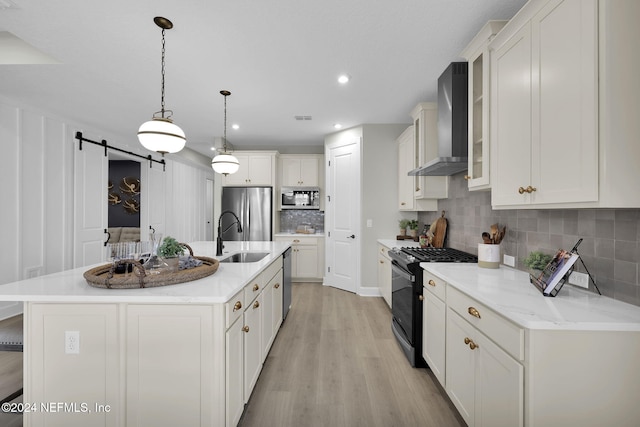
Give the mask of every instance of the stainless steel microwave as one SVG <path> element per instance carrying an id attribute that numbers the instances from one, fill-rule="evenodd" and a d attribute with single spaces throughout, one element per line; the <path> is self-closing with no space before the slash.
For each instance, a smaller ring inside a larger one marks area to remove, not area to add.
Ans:
<path id="1" fill-rule="evenodd" d="M 317 187 L 281 187 L 281 209 L 314 209 L 319 210 L 320 200 L 320 189 Z"/>

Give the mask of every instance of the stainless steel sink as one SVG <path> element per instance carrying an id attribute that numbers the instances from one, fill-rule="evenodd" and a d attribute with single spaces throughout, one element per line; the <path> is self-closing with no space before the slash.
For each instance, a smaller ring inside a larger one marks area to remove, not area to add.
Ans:
<path id="1" fill-rule="evenodd" d="M 224 263 L 246 263 L 257 262 L 265 257 L 270 254 L 266 252 L 238 252 L 240 253 L 235 253 L 225 258 L 220 260 L 219 262 Z"/>

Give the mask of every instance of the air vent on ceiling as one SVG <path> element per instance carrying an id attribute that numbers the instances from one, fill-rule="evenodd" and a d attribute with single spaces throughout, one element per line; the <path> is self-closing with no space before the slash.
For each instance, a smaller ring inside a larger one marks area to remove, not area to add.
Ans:
<path id="1" fill-rule="evenodd" d="M 312 120 L 312 116 L 306 115 L 298 115 L 294 116 L 295 120 L 300 121 L 308 121 Z"/>

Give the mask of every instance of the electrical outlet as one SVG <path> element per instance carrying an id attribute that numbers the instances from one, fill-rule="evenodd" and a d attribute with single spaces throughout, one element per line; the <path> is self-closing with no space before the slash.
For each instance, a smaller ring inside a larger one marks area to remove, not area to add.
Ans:
<path id="1" fill-rule="evenodd" d="M 588 288 L 589 286 L 589 278 L 588 274 L 583 273 L 575 271 L 570 274 L 569 279 L 569 283 L 583 288 Z"/>
<path id="2" fill-rule="evenodd" d="M 79 331 L 65 331 L 65 354 L 79 354 L 80 350 Z"/>
<path id="3" fill-rule="evenodd" d="M 503 263 L 508 266 L 513 267 L 515 267 L 515 257 L 504 254 L 503 257 Z"/>

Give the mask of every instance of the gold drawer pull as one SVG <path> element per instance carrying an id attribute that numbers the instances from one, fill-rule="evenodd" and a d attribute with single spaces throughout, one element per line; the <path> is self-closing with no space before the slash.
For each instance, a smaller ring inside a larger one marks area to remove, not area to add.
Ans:
<path id="1" fill-rule="evenodd" d="M 244 326 L 242 329 L 243 332 L 248 333 L 250 329 L 249 326 Z"/>
<path id="2" fill-rule="evenodd" d="M 525 188 L 521 187 L 520 186 L 518 190 L 519 194 L 527 193 L 531 194 L 530 193 L 537 191 L 537 189 L 536 187 L 528 186 Z"/>
<path id="3" fill-rule="evenodd" d="M 256 309 L 260 306 L 260 305 L 259 301 L 255 301 L 253 305 L 253 308 Z"/>
<path id="4" fill-rule="evenodd" d="M 274 286 L 275 289 L 278 289 L 280 286 L 279 282 L 278 284 L 277 282 Z"/>
<path id="5" fill-rule="evenodd" d="M 233 311 L 235 312 L 236 311 L 240 310 L 242 307 L 242 303 L 239 301 L 237 301 L 234 305 Z"/>
<path id="6" fill-rule="evenodd" d="M 434 287 L 436 286 L 436 284 L 434 280 L 430 279 L 428 282 L 428 284 Z"/>
<path id="7" fill-rule="evenodd" d="M 477 309 L 473 307 L 469 307 L 468 309 L 468 313 L 473 316 L 479 319 L 481 318 L 480 314 Z"/>
<path id="8" fill-rule="evenodd" d="M 253 286 L 253 290 L 254 292 L 259 290 L 259 286 L 260 285 L 256 284 Z"/>
<path id="9" fill-rule="evenodd" d="M 420 301 L 424 301 L 424 297 L 423 295 L 419 295 L 418 298 Z"/>
<path id="10" fill-rule="evenodd" d="M 405 202 L 401 202 L 401 206 L 405 206 L 407 204 Z"/>
<path id="11" fill-rule="evenodd" d="M 297 239 L 294 239 L 293 241 L 294 243 L 298 243 L 301 241 Z"/>
<path id="12" fill-rule="evenodd" d="M 469 345 L 470 349 L 473 350 L 479 347 L 474 341 L 467 337 L 464 338 L 464 343 L 467 345 Z"/>
<path id="13" fill-rule="evenodd" d="M 379 260 L 380 265 L 381 264 L 384 264 L 384 261 L 383 260 Z"/>
<path id="14" fill-rule="evenodd" d="M 468 181 L 469 179 L 470 181 L 471 177 L 470 175 L 466 175 L 465 174 L 464 179 Z"/>

